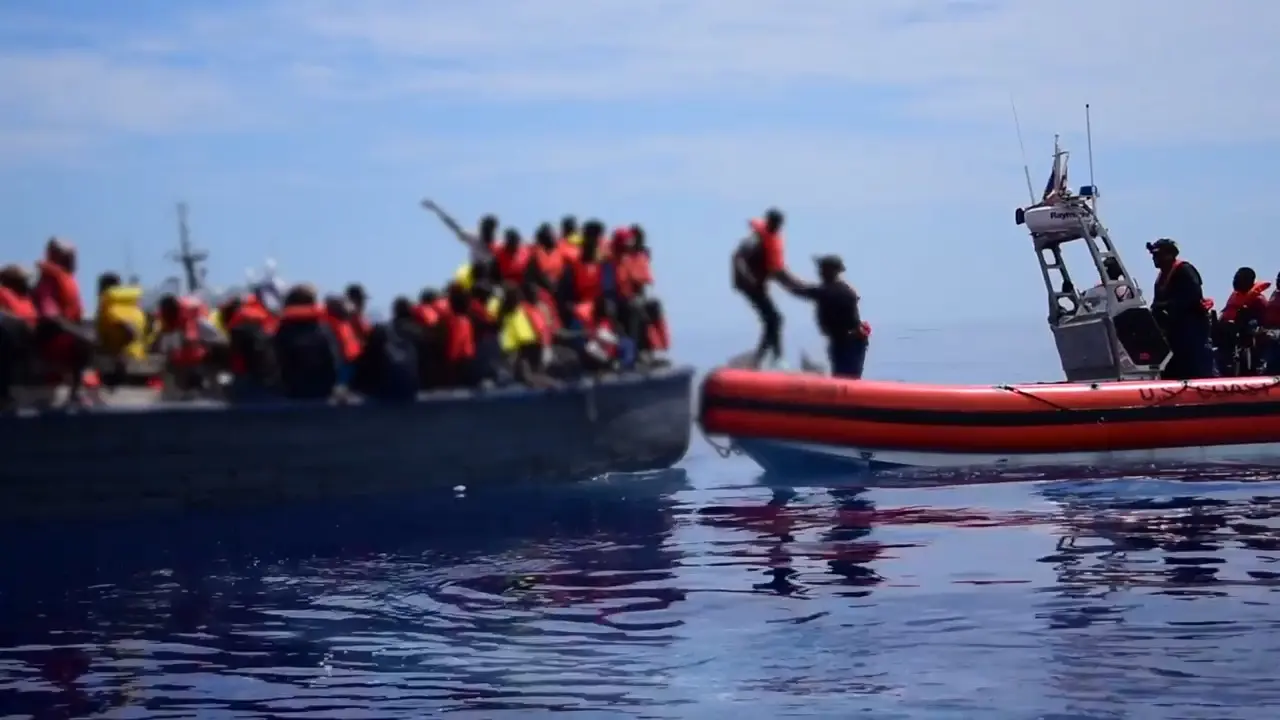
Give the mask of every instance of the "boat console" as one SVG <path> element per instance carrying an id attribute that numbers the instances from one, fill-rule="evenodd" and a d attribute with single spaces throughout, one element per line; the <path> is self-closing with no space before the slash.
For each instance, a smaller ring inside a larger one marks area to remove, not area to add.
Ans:
<path id="1" fill-rule="evenodd" d="M 1083 185 L 1077 195 L 1066 187 L 1067 154 L 1055 144 L 1053 171 L 1041 202 L 1016 210 L 1015 223 L 1026 228 L 1030 234 L 1047 291 L 1049 309 L 1048 322 L 1053 334 L 1067 382 L 1089 382 L 1156 379 L 1172 354 L 1136 282 L 1131 277 L 1096 210 L 1096 188 Z M 1062 248 L 1069 243 L 1082 243 L 1088 250 L 1098 284 L 1082 291 L 1072 278 L 1063 258 Z"/>

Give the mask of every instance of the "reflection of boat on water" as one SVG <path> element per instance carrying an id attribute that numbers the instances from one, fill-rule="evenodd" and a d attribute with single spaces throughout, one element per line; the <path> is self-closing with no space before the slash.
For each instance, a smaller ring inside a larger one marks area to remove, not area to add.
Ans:
<path id="1" fill-rule="evenodd" d="M 245 698 L 241 692 L 221 693 L 218 685 L 201 685 L 202 712 L 225 710 L 265 717 L 289 714 L 276 698 L 297 698 L 288 688 L 312 688 L 315 677 L 376 672 L 389 684 L 399 675 L 448 677 L 447 687 L 414 696 L 423 717 L 444 704 L 492 711 L 504 702 L 529 710 L 576 695 L 578 689 L 554 685 L 553 675 L 575 669 L 618 691 L 644 692 L 660 682 L 672 639 L 643 614 L 683 599 L 672 578 L 681 554 L 668 540 L 674 524 L 674 492 L 688 488 L 683 470 L 566 486 L 479 490 L 462 497 L 314 503 L 235 513 L 209 512 L 109 519 L 95 518 L 65 526 L 10 524 L 0 529 L 5 541 L 34 549 L 0 567 L 0 605 L 8 622 L 0 643 L 8 668 L 7 710 L 35 716 L 62 700 L 39 678 L 55 674 L 73 686 L 76 674 L 92 670 L 93 680 L 78 683 L 81 694 L 98 703 L 112 703 L 131 676 L 150 688 L 161 674 L 167 690 L 147 693 L 148 713 L 192 714 L 184 683 L 247 677 L 287 690 Z M 595 687 L 583 687 L 584 702 L 601 701 Z M 538 692 L 554 686 L 562 690 L 551 700 Z"/>
<path id="2" fill-rule="evenodd" d="M 1276 701 L 1270 664 L 1257 659 L 1271 650 L 1266 639 L 1274 622 L 1273 598 L 1280 576 L 1274 561 L 1280 548 L 1280 498 L 1277 487 L 1231 483 L 1222 477 L 1217 485 L 1196 484 L 1135 478 L 1125 482 L 1064 482 L 1043 486 L 1044 495 L 1062 506 L 1064 537 L 1040 562 L 1052 567 L 1058 582 L 1036 594 L 1035 614 L 1046 631 L 1042 644 L 1051 665 L 1052 695 L 1079 716 L 1099 717 L 1131 711 L 1116 697 L 1115 688 L 1123 686 L 1133 712 L 1141 716 L 1155 696 L 1170 707 L 1190 707 L 1214 697 L 1213 716 L 1250 716 L 1246 710 Z"/>
<path id="3" fill-rule="evenodd" d="M 815 504 L 810 498 L 801 498 L 790 488 L 774 487 L 764 504 L 711 505 L 698 509 L 699 522 L 707 526 L 752 533 L 751 539 L 736 545 L 732 553 L 742 565 L 761 571 L 764 577 L 752 584 L 753 590 L 782 595 L 806 595 L 810 586 L 833 585 L 842 587 L 836 594 L 847 597 L 863 597 L 884 580 L 872 566 L 878 561 L 892 559 L 892 551 L 916 546 L 908 543 L 884 543 L 868 539 L 878 517 L 891 518 L 892 512 L 883 514 L 858 490 L 833 490 Z"/>
<path id="4" fill-rule="evenodd" d="M 1174 381 L 1157 379 L 1172 357 L 1165 338 L 1097 214 L 1095 188 L 1085 185 L 1077 196 L 1066 187 L 1066 153 L 1055 146 L 1054 165 L 1043 200 L 1017 211 L 1016 221 L 1028 229 L 1047 291 L 1050 323 L 1066 382 L 1022 385 L 962 386 L 838 379 L 811 373 L 762 372 L 724 367 L 709 373 L 701 388 L 700 421 L 706 433 L 730 437 L 733 446 L 768 470 L 792 476 L 844 475 L 869 472 L 945 473 L 970 469 L 992 478 L 1003 472 L 1049 471 L 1173 463 L 1184 465 L 1241 464 L 1280 466 L 1280 377 Z M 1101 282 L 1091 294 L 1075 285 L 1064 263 L 1062 248 L 1076 242 L 1086 249 Z"/>

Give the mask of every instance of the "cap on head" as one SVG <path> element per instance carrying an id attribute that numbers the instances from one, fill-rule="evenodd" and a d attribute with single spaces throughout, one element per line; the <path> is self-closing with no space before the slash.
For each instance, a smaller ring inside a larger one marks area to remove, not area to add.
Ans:
<path id="1" fill-rule="evenodd" d="M 822 256 L 815 256 L 814 259 L 820 273 L 826 275 L 834 275 L 844 272 L 846 268 L 841 258 L 835 255 L 826 255 Z"/>
<path id="2" fill-rule="evenodd" d="M 1160 238 L 1155 241 L 1146 244 L 1146 248 L 1152 255 L 1166 253 L 1171 254 L 1175 256 L 1179 254 L 1179 249 L 1175 241 L 1169 238 Z"/>

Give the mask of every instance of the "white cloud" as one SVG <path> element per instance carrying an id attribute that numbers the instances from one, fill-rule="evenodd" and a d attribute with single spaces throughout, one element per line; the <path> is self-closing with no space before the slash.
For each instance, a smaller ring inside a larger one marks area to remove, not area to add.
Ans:
<path id="1" fill-rule="evenodd" d="M 832 94 L 867 86 L 905 91 L 908 114 L 940 121 L 963 120 L 1009 127 L 1009 96 L 1017 97 L 1025 122 L 1037 128 L 1064 125 L 1064 118 L 1078 119 L 1083 102 L 1091 102 L 1105 115 L 1108 131 L 1129 142 L 1275 138 L 1280 129 L 1280 103 L 1267 90 L 1280 82 L 1280 49 L 1274 42 L 1274 29 L 1280 26 L 1280 5 L 1264 0 L 1240 0 L 1225 6 L 1179 0 L 1082 0 L 1072 3 L 808 0 L 702 0 L 698 2 L 615 0 L 485 0 L 453 6 L 390 0 L 378 2 L 290 5 L 296 28 L 329 41 L 325 48 L 374 52 L 384 58 L 382 86 L 387 92 L 444 92 L 489 98 L 607 100 L 729 92 L 754 93 L 768 103 L 770 91 L 795 85 L 830 86 Z"/>
<path id="2" fill-rule="evenodd" d="M 993 196 L 1020 198 L 1021 169 L 1009 147 L 985 148 L 959 145 L 942 138 L 875 136 L 830 132 L 725 131 L 712 133 L 649 135 L 620 140 L 603 132 L 589 136 L 456 137 L 434 142 L 391 138 L 378 150 L 382 160 L 396 165 L 429 167 L 433 173 L 483 187 L 562 183 L 588 193 L 605 176 L 610 196 L 697 195 L 753 205 L 780 203 L 789 207 L 880 207 L 918 204 L 921 199 L 951 196 L 979 200 L 970 190 L 982 186 Z M 971 158 L 985 150 L 988 158 L 980 165 L 972 165 Z"/>
<path id="3" fill-rule="evenodd" d="M 79 49 L 0 54 L 0 109 L 17 132 L 55 132 L 99 139 L 118 133 L 154 134 L 242 127 L 251 122 L 302 123 L 331 106 L 394 98 L 589 103 L 682 99 L 777 105 L 799 87 L 822 99 L 788 108 L 797 121 L 872 112 L 849 104 L 863 90 L 890 97 L 875 113 L 963 136 L 963 151 L 842 131 L 797 130 L 780 121 L 766 131 L 639 138 L 632 142 L 596 141 L 600 162 L 616 163 L 637 154 L 669 180 L 712 189 L 728 178 L 740 184 L 763 183 L 749 165 L 754 148 L 777 147 L 786 171 L 768 179 L 820 176 L 833 196 L 840 184 L 883 196 L 906 185 L 863 170 L 935 183 L 926 170 L 946 162 L 970 166 L 987 154 L 1013 155 L 1009 97 L 1016 97 L 1029 143 L 1040 149 L 1048 132 L 1079 128 L 1083 102 L 1092 102 L 1106 142 L 1111 146 L 1276 140 L 1280 131 L 1280 47 L 1273 42 L 1280 6 L 1267 0 L 1235 0 L 1228 6 L 1177 0 L 1079 0 L 1071 4 L 925 0 L 476 0 L 465 3 L 419 2 L 412 0 L 317 0 L 254 5 L 96 27 L 28 18 L 8 25 L 7 38 L 55 27 Z M 543 148 L 516 165 L 565 162 L 560 154 Z M 560 149 L 575 140 L 562 137 L 545 140 Z"/>

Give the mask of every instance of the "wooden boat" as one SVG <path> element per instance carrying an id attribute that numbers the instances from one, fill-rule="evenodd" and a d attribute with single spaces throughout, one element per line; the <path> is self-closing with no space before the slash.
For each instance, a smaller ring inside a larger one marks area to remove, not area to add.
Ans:
<path id="1" fill-rule="evenodd" d="M 424 394 L 417 402 L 336 404 L 291 402 L 239 405 L 211 402 L 160 402 L 143 390 L 126 389 L 106 407 L 75 412 L 59 411 L 0 416 L 5 458 L 0 463 L 0 517 L 55 512 L 100 512 L 157 506 L 252 505 L 291 499 L 337 497 L 439 488 L 587 479 L 604 473 L 661 470 L 678 462 L 688 450 L 691 430 L 692 368 L 680 367 L 596 377 L 555 389 L 509 388 Z"/>

